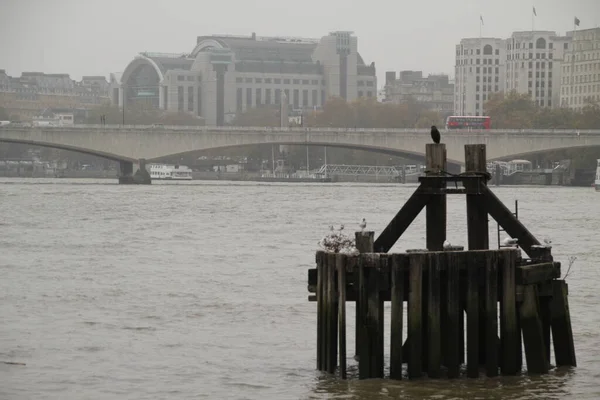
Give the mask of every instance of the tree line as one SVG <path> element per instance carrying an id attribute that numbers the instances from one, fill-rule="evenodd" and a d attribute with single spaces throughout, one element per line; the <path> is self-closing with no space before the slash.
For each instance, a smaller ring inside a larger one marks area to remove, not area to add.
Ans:
<path id="1" fill-rule="evenodd" d="M 527 94 L 520 94 L 515 91 L 504 93 L 494 93 L 484 105 L 485 114 L 491 117 L 492 129 L 526 129 L 530 128 L 553 129 L 600 129 L 600 103 L 589 102 L 580 110 L 574 110 L 566 107 L 554 108 L 541 107 Z"/>

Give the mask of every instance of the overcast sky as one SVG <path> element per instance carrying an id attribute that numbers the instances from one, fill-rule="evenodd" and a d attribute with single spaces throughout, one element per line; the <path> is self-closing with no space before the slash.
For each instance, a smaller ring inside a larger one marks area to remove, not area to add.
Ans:
<path id="1" fill-rule="evenodd" d="M 0 0 L 0 69 L 5 69 L 9 75 L 18 76 L 24 71 L 39 71 L 49 73 L 69 73 L 73 79 L 80 79 L 82 75 L 108 75 L 112 72 L 120 72 L 138 52 L 191 52 L 199 35 L 224 34 L 250 35 L 253 31 L 259 36 L 279 35 L 319 38 L 335 30 L 351 30 L 358 38 L 359 51 L 367 63 L 375 61 L 380 87 L 386 70 L 422 70 L 426 73 L 446 73 L 453 75 L 454 47 L 463 37 L 479 37 L 480 14 L 484 19 L 483 37 L 507 37 L 515 30 L 532 30 L 532 7 L 536 6 L 535 30 L 556 30 L 560 35 L 572 29 L 574 15 L 581 20 L 580 29 L 600 27 L 600 0 L 538 0 L 533 3 L 521 0 L 372 0 L 368 1 L 316 0 L 285 1 L 279 0 L 227 0 L 223 1 L 193 0 Z"/>

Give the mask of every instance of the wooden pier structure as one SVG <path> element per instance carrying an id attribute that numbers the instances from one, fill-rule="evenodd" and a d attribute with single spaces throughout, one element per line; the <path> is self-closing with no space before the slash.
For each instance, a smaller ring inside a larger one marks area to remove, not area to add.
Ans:
<path id="1" fill-rule="evenodd" d="M 338 371 L 341 378 L 347 378 L 346 317 L 346 302 L 355 302 L 356 332 L 355 358 L 358 362 L 359 379 L 384 378 L 384 302 L 391 302 L 390 325 L 389 377 L 393 379 L 429 377 L 436 378 L 479 377 L 481 372 L 489 376 L 521 374 L 523 367 L 523 346 L 527 373 L 546 374 L 551 367 L 551 334 L 555 366 L 577 366 L 567 297 L 568 285 L 561 278 L 560 263 L 553 260 L 550 247 L 541 244 L 487 186 L 489 175 L 486 171 L 486 147 L 478 144 L 465 146 L 466 171 L 458 175 L 446 173 L 446 152 L 444 144 L 428 144 L 426 148 L 427 174 L 419 179 L 421 184 L 375 241 L 373 232 L 356 232 L 356 246 L 360 255 L 349 255 L 320 251 L 316 252 L 316 268 L 308 270 L 309 300 L 317 302 L 317 369 L 333 374 Z M 459 247 L 442 248 L 446 237 L 446 198 L 447 194 L 465 194 L 467 203 L 468 252 Z M 424 207 L 426 211 L 426 249 L 394 254 L 388 252 Z M 509 236 L 518 239 L 518 246 L 529 256 L 525 259 L 516 246 L 489 250 L 488 215 L 492 216 Z M 407 317 L 406 341 L 402 338 L 405 309 Z"/>

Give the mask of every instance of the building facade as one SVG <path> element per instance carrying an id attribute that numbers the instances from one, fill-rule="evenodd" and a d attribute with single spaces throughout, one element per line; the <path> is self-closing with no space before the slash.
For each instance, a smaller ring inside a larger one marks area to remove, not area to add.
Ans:
<path id="1" fill-rule="evenodd" d="M 576 31 L 566 33 L 573 40 L 565 54 L 561 69 L 560 101 L 562 106 L 579 110 L 589 103 L 600 103 L 600 28 L 595 28 Z"/>
<path id="2" fill-rule="evenodd" d="M 506 42 L 506 83 L 505 92 L 515 91 L 521 94 L 528 94 L 532 100 L 542 107 L 560 107 L 560 99 L 561 69 L 565 53 L 568 49 L 571 38 L 567 36 L 559 36 L 553 31 L 526 31 L 524 32 L 514 32 Z"/>
<path id="3" fill-rule="evenodd" d="M 23 120 L 30 120 L 39 115 L 44 109 L 55 108 L 89 109 L 109 102 L 108 89 L 109 85 L 105 77 L 84 77 L 80 83 L 71 79 L 68 74 L 46 74 L 39 72 L 23 72 L 20 77 L 13 77 L 8 75 L 5 70 L 0 70 L 0 106 L 6 109 L 9 115 L 17 117 Z"/>
<path id="4" fill-rule="evenodd" d="M 122 75 L 111 74 L 111 101 L 120 106 L 135 103 L 141 103 L 153 108 L 173 112 L 188 112 L 205 119 L 206 125 L 220 125 L 233 119 L 235 115 L 254 107 L 279 105 L 282 98 L 286 98 L 291 112 L 322 107 L 328 97 L 338 96 L 350 101 L 360 97 L 376 97 L 375 64 L 366 65 L 357 51 L 357 38 L 349 32 L 333 32 L 319 39 L 246 36 L 229 36 L 219 35 L 198 37 L 196 45 L 190 54 L 168 54 L 140 53 L 125 69 Z"/>
<path id="5" fill-rule="evenodd" d="M 454 94 L 454 115 L 475 116 L 484 115 L 484 104 L 491 94 L 503 91 L 505 86 L 506 50 L 506 41 L 498 38 L 470 38 L 462 40 L 456 47 L 455 79 Z"/>
<path id="6" fill-rule="evenodd" d="M 443 115 L 449 115 L 453 113 L 454 84 L 450 82 L 448 75 L 430 75 L 424 77 L 422 71 L 401 71 L 396 79 L 395 72 L 386 72 L 385 99 L 384 101 L 398 104 L 413 100 L 425 105 L 429 109 L 435 111 Z"/>

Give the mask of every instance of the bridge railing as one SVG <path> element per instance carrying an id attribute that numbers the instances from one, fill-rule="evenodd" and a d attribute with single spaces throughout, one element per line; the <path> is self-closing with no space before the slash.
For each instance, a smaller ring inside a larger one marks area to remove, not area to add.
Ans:
<path id="1" fill-rule="evenodd" d="M 375 134 L 379 133 L 386 134 L 392 133 L 403 134 L 429 134 L 429 129 L 404 128 L 400 129 L 388 128 L 344 128 L 322 127 L 254 127 L 232 126 L 217 127 L 213 126 L 156 125 L 104 125 L 98 124 L 54 125 L 37 126 L 25 123 L 16 123 L 0 127 L 0 129 L 27 128 L 66 130 L 72 130 L 79 131 L 84 129 L 107 130 L 146 130 L 172 132 L 237 132 L 286 133 L 364 133 Z M 571 135 L 600 135 L 600 129 L 594 130 L 560 129 L 510 129 L 470 130 L 442 130 L 446 134 L 491 134 L 514 134 Z"/>

